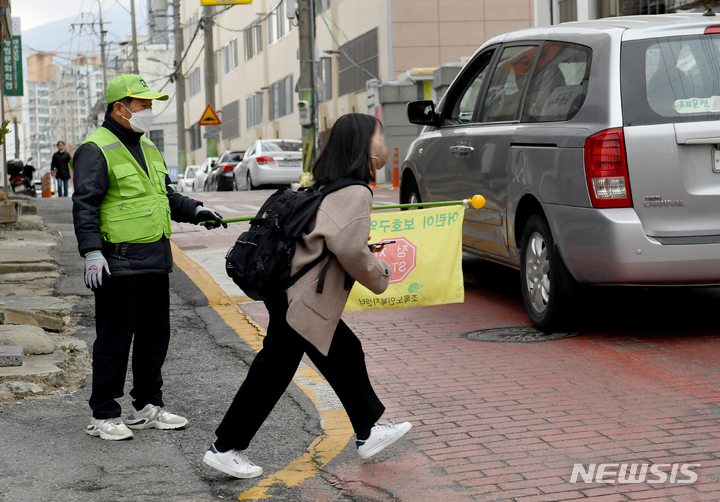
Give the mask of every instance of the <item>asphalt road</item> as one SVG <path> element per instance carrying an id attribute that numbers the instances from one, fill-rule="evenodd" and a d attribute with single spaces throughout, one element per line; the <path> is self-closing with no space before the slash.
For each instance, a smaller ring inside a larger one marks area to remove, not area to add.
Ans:
<path id="1" fill-rule="evenodd" d="M 190 426 L 180 431 L 137 430 L 134 440 L 116 442 L 104 441 L 86 435 L 84 431 L 92 415 L 87 403 L 91 381 L 89 376 L 82 388 L 72 395 L 42 400 L 27 400 L 0 408 L 0 498 L 3 502 L 90 501 L 208 500 L 220 497 L 234 499 L 257 481 L 235 480 L 204 465 L 201 458 L 214 437 L 213 432 L 242 381 L 254 354 L 207 304 L 204 296 L 178 267 L 171 275 L 172 340 L 164 371 L 164 398 L 169 409 L 188 418 Z M 320 432 L 318 413 L 304 394 L 292 385 L 248 449 L 252 459 L 269 473 L 278 470 L 303 453 Z M 77 252 L 77 243 L 73 233 L 70 199 L 38 199 L 37 206 L 50 231 L 62 233 L 62 240 L 52 253 L 63 275 L 56 287 L 57 294 L 82 296 L 75 313 L 82 328 L 77 334 L 91 349 L 94 338 L 94 300 L 82 281 L 83 261 Z M 124 411 L 130 408 L 130 373 L 122 402 Z M 283 493 L 276 500 L 296 500 L 297 494 Z"/>

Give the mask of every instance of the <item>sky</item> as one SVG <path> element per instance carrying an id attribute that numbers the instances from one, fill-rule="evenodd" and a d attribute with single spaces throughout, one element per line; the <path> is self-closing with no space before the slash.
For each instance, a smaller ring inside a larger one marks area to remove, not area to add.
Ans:
<path id="1" fill-rule="evenodd" d="M 13 17 L 21 17 L 22 30 L 27 30 L 65 18 L 77 18 L 81 12 L 98 12 L 98 0 L 11 0 L 11 13 Z M 129 11 L 130 5 L 130 0 L 100 0 L 104 12 L 118 9 L 123 11 L 123 7 Z M 146 0 L 135 0 L 136 13 L 142 20 L 145 16 L 146 8 Z"/>

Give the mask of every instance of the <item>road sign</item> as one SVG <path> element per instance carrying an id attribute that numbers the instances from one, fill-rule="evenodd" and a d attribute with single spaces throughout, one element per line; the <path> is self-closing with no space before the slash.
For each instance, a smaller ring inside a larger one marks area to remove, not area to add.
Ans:
<path id="1" fill-rule="evenodd" d="M 230 5 L 251 4 L 253 0 L 201 0 L 201 5 L 206 6 L 217 6 Z"/>
<path id="2" fill-rule="evenodd" d="M 0 53 L 0 64 L 2 64 L 2 85 L 5 96 L 23 96 L 23 79 L 22 56 L 20 29 L 20 18 L 12 17 L 12 29 L 13 33 L 12 40 L 3 41 Z"/>
<path id="3" fill-rule="evenodd" d="M 222 124 L 218 116 L 210 104 L 208 104 L 199 122 L 199 125 L 204 126 L 218 126 Z"/>

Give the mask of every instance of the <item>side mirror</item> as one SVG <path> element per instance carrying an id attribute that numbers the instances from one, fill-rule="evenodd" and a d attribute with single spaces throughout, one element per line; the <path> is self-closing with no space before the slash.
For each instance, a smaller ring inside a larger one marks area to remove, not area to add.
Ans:
<path id="1" fill-rule="evenodd" d="M 410 123 L 423 126 L 431 126 L 438 127 L 440 124 L 440 117 L 435 111 L 435 106 L 432 100 L 424 100 L 420 101 L 414 101 L 407 104 L 407 115 Z"/>

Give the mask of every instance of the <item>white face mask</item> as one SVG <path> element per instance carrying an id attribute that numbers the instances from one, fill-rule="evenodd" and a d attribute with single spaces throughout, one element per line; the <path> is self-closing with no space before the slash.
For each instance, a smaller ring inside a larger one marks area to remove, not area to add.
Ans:
<path id="1" fill-rule="evenodd" d="M 131 112 L 128 108 L 123 105 L 132 115 L 130 119 L 125 118 L 129 123 L 131 127 L 135 132 L 139 133 L 143 133 L 147 131 L 152 125 L 154 120 L 154 116 L 153 112 L 150 108 L 142 110 L 138 112 Z"/>

